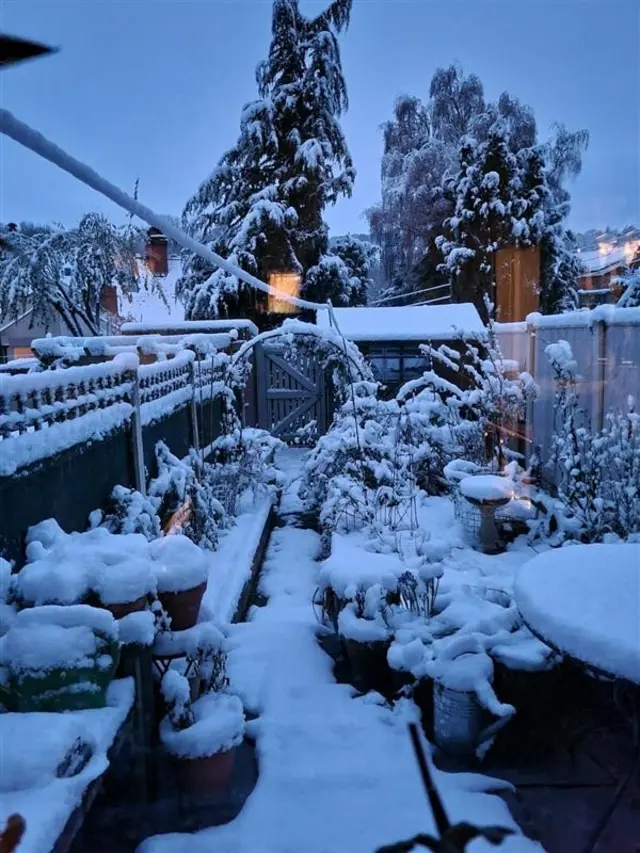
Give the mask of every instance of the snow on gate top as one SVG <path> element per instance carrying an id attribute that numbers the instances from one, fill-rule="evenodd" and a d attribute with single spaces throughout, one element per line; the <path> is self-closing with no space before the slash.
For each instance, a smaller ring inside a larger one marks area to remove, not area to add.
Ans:
<path id="1" fill-rule="evenodd" d="M 348 339 L 355 342 L 376 341 L 408 341 L 425 342 L 429 340 L 449 340 L 461 332 L 472 334 L 484 334 L 485 328 L 475 307 L 472 303 L 424 306 L 422 305 L 340 308 L 333 309 L 341 333 Z M 331 323 L 327 312 L 318 312 L 317 323 L 320 328 L 328 328 Z"/>

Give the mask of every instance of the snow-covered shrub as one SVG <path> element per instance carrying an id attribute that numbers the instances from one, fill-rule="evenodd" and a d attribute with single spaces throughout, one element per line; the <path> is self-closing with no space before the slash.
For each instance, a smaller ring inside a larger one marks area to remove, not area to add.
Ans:
<path id="1" fill-rule="evenodd" d="M 434 363 L 458 379 L 455 383 L 444 377 L 433 367 L 425 372 L 421 378 L 406 383 L 397 393 L 397 401 L 406 410 L 417 447 L 416 458 L 418 484 L 427 492 L 437 494 L 448 490 L 450 484 L 445 474 L 445 467 L 457 457 L 479 465 L 492 465 L 501 471 L 507 459 L 518 455 L 507 447 L 509 439 L 525 416 L 527 405 L 535 398 L 536 387 L 529 373 L 518 371 L 517 365 L 504 359 L 492 323 L 483 337 L 459 334 L 460 351 L 444 344 L 436 348 L 426 343 L 420 349 Z"/>
<path id="2" fill-rule="evenodd" d="M 162 604 L 157 594 L 157 593 L 149 597 L 149 611 L 153 614 L 155 634 L 170 633 L 171 631 L 171 618 Z"/>
<path id="3" fill-rule="evenodd" d="M 635 401 L 629 396 L 626 411 L 613 410 L 607 413 L 603 429 L 597 433 L 592 430 L 587 414 L 580 407 L 576 384 L 577 365 L 569 343 L 562 340 L 548 346 L 546 350 L 556 380 L 556 394 L 554 410 L 556 420 L 550 464 L 556 470 L 559 501 L 566 511 L 556 512 L 554 516 L 558 525 L 557 538 L 577 538 L 584 542 L 598 542 L 611 535 L 624 538 L 640 532 L 640 416 L 635 410 Z"/>
<path id="4" fill-rule="evenodd" d="M 353 397 L 345 402 L 337 413 L 330 430 L 321 437 L 305 463 L 300 493 L 304 500 L 308 511 L 317 512 L 322 525 L 334 527 L 341 522 L 357 526 L 374 520 L 373 496 L 378 488 L 392 486 L 394 478 L 392 464 L 393 447 L 390 440 L 390 420 L 393 416 L 393 404 L 380 401 L 377 397 L 378 385 L 372 382 L 362 381 L 352 385 Z"/>
<path id="5" fill-rule="evenodd" d="M 184 521 L 180 525 L 180 531 L 199 546 L 212 550 L 217 547 L 219 530 L 227 521 L 225 511 L 215 494 L 215 467 L 202 461 L 196 452 L 192 452 L 188 460 L 179 460 L 162 441 L 156 447 L 156 456 L 158 464 L 158 476 L 150 482 L 149 491 L 152 498 L 158 501 L 160 517 L 166 521 L 180 506 L 189 505 Z"/>
<path id="6" fill-rule="evenodd" d="M 106 511 L 97 511 L 90 516 L 90 526 L 94 528 L 101 525 L 114 534 L 140 533 L 149 541 L 160 536 L 161 532 L 160 520 L 157 511 L 159 501 L 145 496 L 136 490 L 118 484 L 112 491 Z"/>
<path id="7" fill-rule="evenodd" d="M 379 584 L 375 584 L 367 589 L 358 589 L 351 600 L 340 611 L 338 617 L 338 633 L 346 639 L 366 644 L 388 640 L 391 630 L 388 620 L 388 611 L 390 599 L 390 593 Z"/>
<path id="8" fill-rule="evenodd" d="M 615 279 L 612 283 L 617 285 L 622 291 L 617 303 L 618 307 L 623 307 L 627 308 L 636 307 L 640 307 L 640 265 L 633 268 L 629 268 L 619 277 Z"/>
<path id="9" fill-rule="evenodd" d="M 229 681 L 227 674 L 227 659 L 225 637 L 214 625 L 205 623 L 201 627 L 194 658 L 200 678 L 200 693 L 223 692 L 229 687 Z"/>
<path id="10" fill-rule="evenodd" d="M 16 577 L 12 572 L 12 564 L 4 558 L 0 557 L 0 604 L 8 604 L 12 603 L 15 597 L 15 581 Z"/>
<path id="11" fill-rule="evenodd" d="M 192 722 L 181 729 L 174 728 L 171 716 L 164 717 L 160 726 L 160 736 L 163 744 L 169 753 L 175 757 L 189 759 L 203 758 L 232 750 L 242 742 L 245 728 L 244 712 L 241 700 L 236 696 L 225 693 L 208 693 L 193 702 L 188 710 L 193 716 Z"/>
<path id="12" fill-rule="evenodd" d="M 187 758 L 204 757 L 232 749 L 240 743 L 244 735 L 244 712 L 240 698 L 227 694 L 226 655 L 224 636 L 214 625 L 206 623 L 200 626 L 195 648 L 188 649 L 188 659 L 194 662 L 200 677 L 200 696 L 193 702 L 191 698 L 191 689 L 188 679 L 174 669 L 169 669 L 162 678 L 161 691 L 169 709 L 160 727 L 161 739 L 168 751 L 175 756 Z"/>
<path id="13" fill-rule="evenodd" d="M 175 510 L 178 505 L 186 500 L 193 478 L 193 469 L 189 463 L 179 459 L 172 453 L 164 442 L 160 441 L 156 444 L 155 452 L 157 464 L 157 475 L 151 482 L 149 486 L 149 496 L 160 501 L 159 512 L 162 519 L 169 513 Z"/>

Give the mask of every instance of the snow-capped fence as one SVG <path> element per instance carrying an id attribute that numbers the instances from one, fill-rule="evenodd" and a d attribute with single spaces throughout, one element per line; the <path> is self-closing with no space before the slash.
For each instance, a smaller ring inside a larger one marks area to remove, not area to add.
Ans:
<path id="1" fill-rule="evenodd" d="M 594 309 L 549 316 L 530 314 L 524 323 L 496 324 L 496 330 L 504 357 L 518 362 L 520 369 L 531 373 L 539 388 L 539 393 L 529 412 L 528 423 L 529 448 L 539 447 L 543 461 L 548 458 L 555 428 L 554 413 L 555 382 L 552 368 L 545 354 L 548 345 L 563 339 L 569 343 L 578 366 L 577 385 L 580 407 L 585 409 L 591 429 L 598 430 L 602 427 L 606 413 L 614 409 L 625 410 L 630 396 L 637 399 L 640 395 L 640 309 L 600 306 Z"/>
<path id="2" fill-rule="evenodd" d="M 28 374 L 24 376 L 0 376 L 0 441 L 28 433 L 40 432 L 54 425 L 72 421 L 88 413 L 106 409 L 116 404 L 130 402 L 132 385 L 137 367 L 137 360 L 120 357 L 112 363 L 92 365 L 85 368 L 71 368 L 67 370 Z M 8 455 L 9 448 L 1 443 L 0 472 L 19 464 L 22 457 L 12 458 Z M 38 444 L 45 450 L 55 446 L 56 433 L 47 433 L 47 441 L 30 440 L 29 447 L 32 453 L 38 454 Z"/>
<path id="3" fill-rule="evenodd" d="M 144 491 L 148 476 L 154 474 L 156 442 L 163 440 L 178 457 L 184 457 L 192 447 L 204 451 L 221 434 L 222 395 L 231 393 L 221 378 L 219 354 L 197 360 L 193 352 L 183 351 L 174 358 L 142 366 L 134 354 L 122 354 L 106 362 L 24 375 L 0 375 L 0 555 L 19 561 L 23 558 L 24 532 L 32 525 L 53 515 L 65 530 L 84 530 L 89 512 L 104 505 L 114 486 L 120 484 Z"/>

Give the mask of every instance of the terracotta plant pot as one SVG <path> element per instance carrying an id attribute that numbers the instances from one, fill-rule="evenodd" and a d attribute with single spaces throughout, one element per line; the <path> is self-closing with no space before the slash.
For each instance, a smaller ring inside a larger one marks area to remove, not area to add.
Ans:
<path id="1" fill-rule="evenodd" d="M 111 612 L 115 619 L 120 619 L 134 612 L 140 612 L 144 610 L 146 606 L 146 596 L 143 596 L 132 602 L 112 604 L 100 604 L 101 607 Z"/>
<path id="2" fill-rule="evenodd" d="M 102 602 L 98 594 L 92 592 L 87 599 L 87 603 L 94 607 L 108 611 L 113 615 L 115 619 L 120 619 L 129 614 L 135 612 L 139 612 L 145 609 L 147 600 L 147 596 L 143 596 L 132 602 L 122 602 L 106 604 Z"/>
<path id="3" fill-rule="evenodd" d="M 197 758 L 180 758 L 172 755 L 172 760 L 180 792 L 188 796 L 200 797 L 221 792 L 228 789 L 235 762 L 236 748 L 210 756 Z"/>
<path id="4" fill-rule="evenodd" d="M 207 584 L 205 581 L 199 585 L 190 589 L 178 592 L 161 592 L 158 596 L 162 605 L 167 612 L 171 619 L 171 631 L 181 631 L 194 627 L 197 621 L 201 604 Z"/>

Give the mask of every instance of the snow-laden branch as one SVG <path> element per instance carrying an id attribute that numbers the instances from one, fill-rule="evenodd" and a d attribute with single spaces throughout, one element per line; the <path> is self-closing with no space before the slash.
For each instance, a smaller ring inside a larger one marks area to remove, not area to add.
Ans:
<path id="1" fill-rule="evenodd" d="M 185 248 L 217 266 L 251 286 L 299 308 L 314 310 L 329 310 L 328 305 L 307 301 L 277 290 L 254 276 L 231 263 L 196 241 L 166 218 L 157 214 L 106 180 L 85 164 L 77 160 L 47 139 L 40 133 L 19 120 L 11 112 L 0 108 L 0 132 L 72 175 L 85 184 L 108 198 L 120 207 L 151 225 L 161 230 L 164 235 L 171 238 Z"/>

